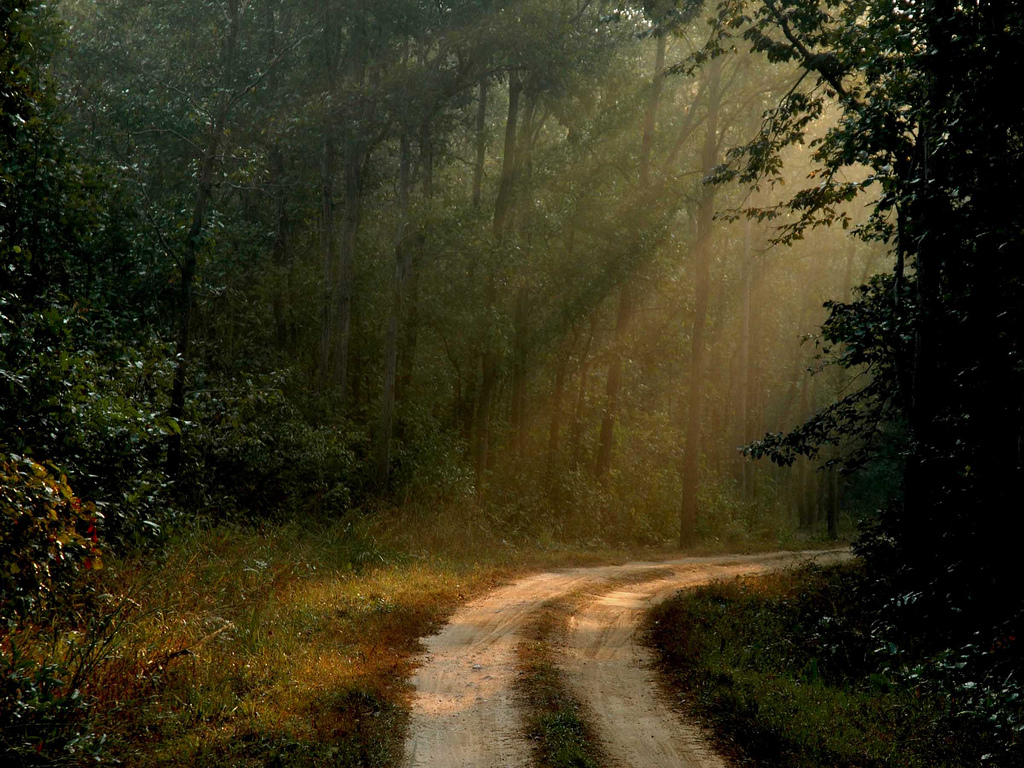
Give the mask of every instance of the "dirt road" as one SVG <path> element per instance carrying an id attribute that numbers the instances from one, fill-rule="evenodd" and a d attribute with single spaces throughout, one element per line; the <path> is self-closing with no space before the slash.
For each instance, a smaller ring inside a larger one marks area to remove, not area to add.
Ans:
<path id="1" fill-rule="evenodd" d="M 594 598 L 583 603 L 571 619 L 562 665 L 575 692 L 588 706 L 609 757 L 616 766 L 659 768 L 722 768 L 723 762 L 708 748 L 698 729 L 686 721 L 659 695 L 650 673 L 647 652 L 635 642 L 636 628 L 645 610 L 677 589 L 741 575 L 788 567 L 810 559 L 837 559 L 846 553 L 803 552 L 748 556 L 727 556 L 575 569 L 535 575 L 496 590 L 460 609 L 440 633 L 425 640 L 427 651 L 413 680 L 416 690 L 406 756 L 409 768 L 448 768 L 456 766 L 479 768 L 520 768 L 530 765 L 531 751 L 512 690 L 516 675 L 516 648 L 532 615 L 547 601 L 585 590 Z M 643 579 L 627 587 L 615 586 L 631 578 Z"/>

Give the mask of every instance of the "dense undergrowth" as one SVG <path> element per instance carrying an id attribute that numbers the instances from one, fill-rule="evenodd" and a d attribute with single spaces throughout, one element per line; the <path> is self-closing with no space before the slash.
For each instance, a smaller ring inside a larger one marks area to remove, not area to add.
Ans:
<path id="1" fill-rule="evenodd" d="M 993 766 L 1009 767 L 1024 764 L 1024 709 L 1021 697 L 1021 667 L 1015 636 L 976 633 L 973 641 L 949 649 L 950 632 L 937 632 L 920 621 L 914 610 L 917 594 L 897 595 L 880 584 L 859 564 L 825 569 L 811 566 L 796 572 L 740 579 L 680 594 L 655 609 L 649 618 L 648 636 L 683 703 L 711 725 L 723 749 L 739 757 L 746 765 L 845 768 Z"/>
<path id="2" fill-rule="evenodd" d="M 24 624 L 4 634 L 3 751 L 16 765 L 90 763 L 93 757 L 133 765 L 383 765 L 398 761 L 409 658 L 420 636 L 431 631 L 457 602 L 509 570 L 507 566 L 397 555 L 352 523 L 283 526 L 262 531 L 220 527 L 173 542 L 158 556 L 114 562 L 83 591 L 75 622 L 56 617 L 47 622 Z"/>

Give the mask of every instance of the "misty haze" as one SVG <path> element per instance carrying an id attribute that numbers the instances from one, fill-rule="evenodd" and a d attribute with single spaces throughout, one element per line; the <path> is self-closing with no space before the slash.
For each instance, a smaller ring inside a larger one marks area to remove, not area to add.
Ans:
<path id="1" fill-rule="evenodd" d="M 0 12 L 0 740 L 6 765 L 728 768 L 1024 766 L 1024 618 L 1015 535 L 1024 469 L 1024 100 L 1024 2 L 1016 0 L 250 0 L 4 0 Z"/>

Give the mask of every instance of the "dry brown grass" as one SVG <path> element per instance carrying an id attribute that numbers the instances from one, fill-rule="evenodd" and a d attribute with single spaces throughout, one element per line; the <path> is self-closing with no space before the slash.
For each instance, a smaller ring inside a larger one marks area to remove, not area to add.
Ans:
<path id="1" fill-rule="evenodd" d="M 304 526 L 294 524 L 257 531 L 226 527 L 192 534 L 169 545 L 160 556 L 109 564 L 98 585 L 103 613 L 112 623 L 95 634 L 111 642 L 88 675 L 85 693 L 92 705 L 90 728 L 107 737 L 106 752 L 129 766 L 396 765 L 400 761 L 410 693 L 408 680 L 422 636 L 437 630 L 461 601 L 532 569 L 660 558 L 671 550 L 597 550 L 539 542 L 518 545 L 503 541 L 468 509 L 413 507 L 345 521 Z M 25 636 L 23 644 L 42 662 L 89 640 L 88 627 L 71 621 L 56 644 Z"/>
<path id="2" fill-rule="evenodd" d="M 384 561 L 370 550 L 339 555 L 338 548 L 351 550 L 351 531 L 327 528 L 310 533 L 287 528 L 261 533 L 218 531 L 175 545 L 163 564 L 123 563 L 104 577 L 112 602 L 126 607 L 131 619 L 120 628 L 116 646 L 91 679 L 87 693 L 95 700 L 96 726 L 112 736 L 116 755 L 130 765 L 184 765 L 265 763 L 313 765 L 328 759 L 343 765 L 392 763 L 401 745 L 408 677 L 419 637 L 434 630 L 458 602 L 498 582 L 512 570 L 507 566 L 420 559 Z"/>
<path id="3" fill-rule="evenodd" d="M 242 765 L 396 765 L 400 759 L 410 692 L 408 681 L 421 637 L 437 630 L 460 602 L 530 569 L 625 559 L 631 553 L 552 547 L 524 551 L 480 536 L 469 527 L 439 516 L 426 531 L 421 515 L 379 515 L 363 526 L 338 523 L 306 529 L 293 525 L 257 532 L 234 529 L 218 529 L 174 543 L 160 562 L 137 561 L 112 565 L 102 579 L 110 601 L 126 613 L 113 648 L 91 679 L 87 693 L 94 701 L 94 728 L 109 735 L 112 753 L 128 765 L 167 766 Z"/>

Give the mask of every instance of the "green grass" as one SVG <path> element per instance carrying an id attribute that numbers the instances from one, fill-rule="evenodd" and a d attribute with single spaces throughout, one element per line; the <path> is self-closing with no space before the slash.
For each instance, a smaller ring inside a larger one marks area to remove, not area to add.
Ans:
<path id="1" fill-rule="evenodd" d="M 977 739 L 951 726 L 943 699 L 922 690 L 896 686 L 877 668 L 868 627 L 869 616 L 856 588 L 860 576 L 856 565 L 827 569 L 813 567 L 790 573 L 740 579 L 683 593 L 657 607 L 648 617 L 647 640 L 658 654 L 668 684 L 690 712 L 709 725 L 722 749 L 750 765 L 801 768 L 950 768 L 981 765 Z"/>
<path id="2" fill-rule="evenodd" d="M 51 712 L 49 697 L 71 702 L 68 681 L 76 670 L 75 650 L 96 644 L 80 686 L 82 707 L 66 706 L 63 723 L 39 724 L 21 741 L 22 765 L 90 763 L 84 740 L 73 741 L 80 730 L 105 757 L 129 766 L 396 766 L 401 762 L 411 690 L 408 682 L 422 638 L 440 628 L 454 609 L 471 597 L 534 569 L 660 556 L 659 551 L 511 544 L 453 512 L 441 509 L 383 513 L 345 521 L 281 525 L 257 530 L 227 526 L 191 533 L 171 542 L 159 555 L 108 563 L 107 569 L 93 576 L 93 597 L 85 596 L 77 616 L 58 626 L 24 626 L 0 636 L 4 662 L 16 656 L 28 669 L 55 670 L 55 682 L 40 693 L 35 703 Z M 4 683 L 24 688 L 12 675 Z"/>
<path id="3" fill-rule="evenodd" d="M 112 581 L 122 585 L 121 597 L 139 604 L 133 621 L 122 630 L 118 648 L 91 682 L 88 692 L 94 701 L 94 728 L 110 735 L 112 755 L 131 765 L 201 766 L 208 765 L 396 765 L 401 755 L 411 659 L 418 647 L 418 638 L 437 629 L 460 601 L 507 578 L 510 570 L 499 565 L 388 556 L 341 524 L 305 530 L 292 526 L 259 533 L 219 530 L 176 543 L 160 568 L 125 565 Z"/>
<path id="4" fill-rule="evenodd" d="M 412 505 L 332 522 L 293 523 L 257 529 L 227 526 L 193 531 L 172 541 L 160 552 L 121 562 L 110 559 L 66 621 L 52 626 L 22 626 L 0 633 L 1 660 L 23 665 L 16 674 L 9 665 L 3 679 L 7 699 L 33 695 L 24 736 L 14 733 L 24 765 L 91 763 L 90 750 L 128 766 L 189 767 L 220 766 L 392 766 L 400 764 L 411 692 L 408 682 L 421 637 L 438 629 L 458 606 L 475 595 L 534 569 L 663 558 L 679 554 L 669 547 L 633 549 L 562 544 L 552 537 L 506 539 L 501 526 L 468 507 Z M 567 700 L 551 658 L 536 656 L 534 670 L 545 718 L 540 727 L 551 737 L 553 765 L 586 765 L 587 753 L 570 746 L 585 739 L 578 710 Z M 79 698 L 72 700 L 70 678 L 80 671 Z M 41 683 L 25 684 L 25 674 L 35 674 Z M 708 546 L 700 554 L 724 551 L 722 546 Z"/>

